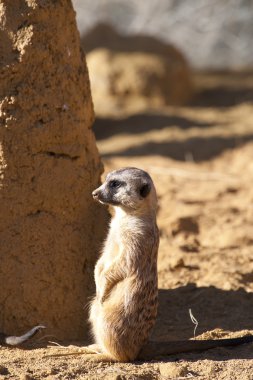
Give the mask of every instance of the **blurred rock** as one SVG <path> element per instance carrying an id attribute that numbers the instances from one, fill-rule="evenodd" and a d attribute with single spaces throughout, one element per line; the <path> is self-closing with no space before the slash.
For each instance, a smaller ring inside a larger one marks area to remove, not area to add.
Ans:
<path id="1" fill-rule="evenodd" d="M 169 44 L 164 43 L 153 37 L 140 35 L 130 36 L 124 36 L 118 33 L 114 28 L 109 25 L 101 23 L 97 25 L 84 36 L 82 38 L 82 44 L 84 49 L 87 54 L 87 62 L 90 74 L 92 92 L 96 113 L 103 114 L 107 113 L 109 109 L 113 111 L 120 109 L 124 109 L 129 108 L 134 111 L 148 107 L 157 107 L 170 104 L 175 105 L 185 104 L 192 96 L 193 92 L 193 88 L 190 69 L 186 60 L 179 50 Z"/>
<path id="2" fill-rule="evenodd" d="M 122 109 L 130 107 L 136 109 L 148 107 L 156 107 L 169 104 L 178 105 L 183 104 L 191 98 L 193 91 L 190 69 L 183 55 L 174 47 L 168 44 L 163 43 L 156 39 L 148 36 L 122 36 L 118 32 L 108 25 L 100 24 L 90 31 L 82 40 L 87 56 L 87 62 L 90 74 L 92 92 L 96 113 L 107 113 L 108 108 L 113 109 Z"/>
<path id="3" fill-rule="evenodd" d="M 170 60 L 163 57 L 151 53 L 133 52 L 126 53 L 110 51 L 106 49 L 96 49 L 87 55 L 87 63 L 90 75 L 92 94 L 96 113 L 102 113 L 107 111 L 107 108 L 123 108 L 128 107 L 139 108 L 163 106 L 167 104 L 181 104 L 188 100 L 191 93 L 190 78 L 188 68 L 181 60 L 171 56 Z"/>

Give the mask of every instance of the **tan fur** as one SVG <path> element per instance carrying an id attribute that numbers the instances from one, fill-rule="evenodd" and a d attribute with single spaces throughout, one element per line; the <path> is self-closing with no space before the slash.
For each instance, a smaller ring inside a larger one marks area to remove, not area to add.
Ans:
<path id="1" fill-rule="evenodd" d="M 95 267 L 96 296 L 91 304 L 90 317 L 93 333 L 96 342 L 101 348 L 102 352 L 108 355 L 114 360 L 123 361 L 134 360 L 145 343 L 155 322 L 157 311 L 157 256 L 159 237 L 156 222 L 156 195 L 154 186 L 151 179 L 147 177 L 146 173 L 136 169 L 128 168 L 119 173 L 116 171 L 110 174 L 108 180 L 92 194 L 98 193 L 104 189 L 112 178 L 118 178 L 128 182 L 128 186 L 122 189 L 119 200 L 120 204 L 115 207 L 115 214 L 111 221 L 109 230 L 102 254 Z M 150 193 L 144 198 L 138 196 L 138 190 L 147 179 L 150 186 Z M 124 207 L 120 202 L 124 200 Z M 106 202 L 111 203 L 109 198 Z"/>

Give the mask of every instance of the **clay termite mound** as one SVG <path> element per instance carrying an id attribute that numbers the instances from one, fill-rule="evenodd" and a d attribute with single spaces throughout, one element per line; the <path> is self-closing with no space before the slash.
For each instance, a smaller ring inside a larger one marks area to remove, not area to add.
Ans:
<path id="1" fill-rule="evenodd" d="M 93 290 L 93 268 L 105 228 L 106 216 L 104 210 L 92 201 L 91 192 L 99 184 L 102 168 L 91 127 L 94 117 L 87 70 L 84 56 L 81 51 L 74 13 L 70 0 L 47 1 L 43 0 L 0 0 L 0 229 L 1 252 L 0 279 L 0 331 L 18 333 L 39 323 L 46 324 L 48 332 L 61 339 L 84 339 L 86 332 L 86 305 Z"/>
<path id="2" fill-rule="evenodd" d="M 141 35 L 127 36 L 123 36 L 110 26 L 105 24 L 100 24 L 96 26 L 81 39 L 87 52 L 87 62 L 90 74 L 92 92 L 96 111 L 100 114 L 108 113 L 106 109 L 144 108 L 147 107 L 158 107 L 166 105 L 179 105 L 184 104 L 192 98 L 193 94 L 193 87 L 191 71 L 189 66 L 183 54 L 174 46 L 161 41 L 154 37 Z"/>

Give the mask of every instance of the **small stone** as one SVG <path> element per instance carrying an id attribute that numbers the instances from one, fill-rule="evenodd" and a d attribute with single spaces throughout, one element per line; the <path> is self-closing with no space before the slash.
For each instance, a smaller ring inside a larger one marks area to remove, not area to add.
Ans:
<path id="1" fill-rule="evenodd" d="M 32 380 L 35 379 L 28 374 L 23 374 L 21 375 L 19 380 Z"/>
<path id="2" fill-rule="evenodd" d="M 169 362 L 165 363 L 161 363 L 159 366 L 159 370 L 161 375 L 170 378 L 176 378 L 186 376 L 188 372 L 187 370 L 187 366 L 184 364 L 183 364 L 176 362 Z"/>

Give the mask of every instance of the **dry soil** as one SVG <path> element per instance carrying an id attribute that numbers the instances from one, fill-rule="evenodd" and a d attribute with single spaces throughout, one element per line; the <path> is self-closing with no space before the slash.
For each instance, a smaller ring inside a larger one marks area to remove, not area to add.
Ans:
<path id="1" fill-rule="evenodd" d="M 188 107 L 143 111 L 132 115 L 128 109 L 116 116 L 98 118 L 94 128 L 106 171 L 126 165 L 137 166 L 149 171 L 155 182 L 159 198 L 158 220 L 161 236 L 159 255 L 159 288 L 160 304 L 158 320 L 152 338 L 163 340 L 188 339 L 194 336 L 194 326 L 189 316 L 189 308 L 198 321 L 196 335 L 202 338 L 214 338 L 239 336 L 249 332 L 253 333 L 253 206 L 253 126 L 253 94 L 252 87 L 253 77 L 251 73 L 219 74 L 199 74 L 195 76 L 198 92 L 194 101 Z M 7 379 L 183 379 L 191 378 L 202 379 L 233 379 L 248 380 L 253 379 L 253 343 L 235 348 L 219 348 L 200 353 L 190 353 L 155 359 L 151 362 L 138 362 L 127 364 L 94 363 L 86 360 L 86 356 L 50 357 L 45 356 L 57 352 L 56 348 L 32 346 L 26 349 L 12 348 L 0 348 L 0 378 Z M 34 345 L 40 343 L 39 338 L 35 338 Z"/>

